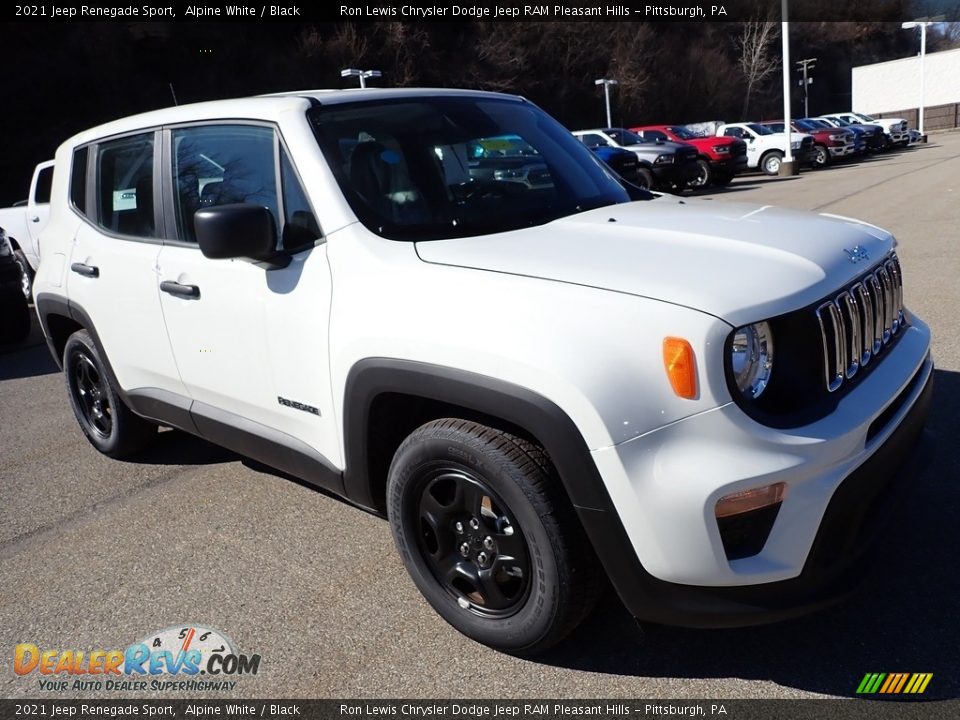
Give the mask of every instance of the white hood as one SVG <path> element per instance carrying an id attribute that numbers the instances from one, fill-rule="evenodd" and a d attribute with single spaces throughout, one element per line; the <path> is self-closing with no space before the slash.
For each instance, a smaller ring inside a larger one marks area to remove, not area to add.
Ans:
<path id="1" fill-rule="evenodd" d="M 767 206 L 666 197 L 607 207 L 557 220 L 546 225 L 485 236 L 420 242 L 415 246 L 422 261 L 528 276 L 595 287 L 652 298 L 692 308 L 717 316 L 736 326 L 778 315 L 810 304 L 845 286 L 889 253 L 896 243 L 888 232 L 855 220 Z M 859 246 L 856 263 L 848 252 Z"/>

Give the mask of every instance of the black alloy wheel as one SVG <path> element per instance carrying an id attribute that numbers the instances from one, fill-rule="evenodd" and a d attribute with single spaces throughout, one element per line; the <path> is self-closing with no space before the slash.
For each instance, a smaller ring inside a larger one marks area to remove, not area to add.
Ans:
<path id="1" fill-rule="evenodd" d="M 78 330 L 68 338 L 63 351 L 63 371 L 71 405 L 81 429 L 88 440 L 101 453 L 116 458 L 129 457 L 148 447 L 158 434 L 156 424 L 135 414 L 126 406 L 111 380 L 111 375 L 100 351 L 87 330 Z"/>
<path id="2" fill-rule="evenodd" d="M 72 390 L 82 414 L 82 421 L 90 431 L 102 438 L 109 438 L 113 427 L 112 410 L 103 377 L 89 356 L 81 350 L 76 350 L 71 358 Z"/>
<path id="3" fill-rule="evenodd" d="M 420 528 L 419 547 L 434 577 L 454 598 L 460 606 L 482 616 L 501 617 L 515 613 L 530 592 L 530 566 L 528 550 L 524 536 L 506 504 L 478 477 L 459 468 L 441 466 L 424 475 L 416 494 L 420 497 L 413 510 Z"/>

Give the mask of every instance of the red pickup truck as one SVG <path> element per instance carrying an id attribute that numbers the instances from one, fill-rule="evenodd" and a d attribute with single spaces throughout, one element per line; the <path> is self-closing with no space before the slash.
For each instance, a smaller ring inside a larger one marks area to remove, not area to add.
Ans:
<path id="1" fill-rule="evenodd" d="M 815 149 L 811 164 L 815 167 L 826 167 L 835 158 L 841 158 L 851 156 L 855 153 L 855 133 L 841 128 L 823 128 L 805 119 L 796 119 L 791 122 L 792 131 L 807 134 L 814 136 Z M 759 124 L 769 127 L 775 132 L 784 132 L 784 124 L 782 120 L 766 121 Z"/>
<path id="2" fill-rule="evenodd" d="M 722 186 L 728 185 L 736 174 L 747 167 L 746 142 L 736 138 L 717 136 L 700 136 L 681 126 L 675 125 L 649 125 L 629 128 L 634 132 L 646 139 L 687 143 L 696 147 L 698 152 L 697 159 L 698 173 L 696 178 L 687 185 L 692 188 L 705 187 L 709 185 Z"/>

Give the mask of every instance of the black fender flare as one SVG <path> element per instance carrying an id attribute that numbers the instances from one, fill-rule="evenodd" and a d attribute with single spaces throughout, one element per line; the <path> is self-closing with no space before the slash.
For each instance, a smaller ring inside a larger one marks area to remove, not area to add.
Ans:
<path id="1" fill-rule="evenodd" d="M 575 507 L 601 511 L 612 510 L 612 504 L 585 442 L 573 421 L 555 403 L 528 389 L 488 376 L 423 362 L 385 358 L 370 358 L 359 361 L 351 370 L 346 381 L 343 418 L 346 472 L 350 475 L 347 487 L 351 500 L 372 507 L 374 498 L 368 463 L 370 411 L 377 397 L 386 393 L 395 393 L 460 406 L 472 411 L 500 419 L 525 430 L 544 445 L 560 475 L 567 493 Z"/>

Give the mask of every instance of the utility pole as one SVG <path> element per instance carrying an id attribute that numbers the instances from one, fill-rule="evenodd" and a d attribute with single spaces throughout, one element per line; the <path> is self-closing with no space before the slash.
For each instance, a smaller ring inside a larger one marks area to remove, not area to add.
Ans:
<path id="1" fill-rule="evenodd" d="M 795 160 L 792 150 L 790 77 L 789 36 L 788 7 L 788 0 L 781 0 L 782 21 L 781 25 L 782 49 L 784 137 L 785 141 L 784 155 L 780 168 L 779 175 L 784 176 L 798 175 L 799 169 L 798 164 Z"/>
<path id="2" fill-rule="evenodd" d="M 902 23 L 902 29 L 920 28 L 921 34 L 920 67 L 920 94 L 918 130 L 923 137 L 924 134 L 924 115 L 925 93 L 925 73 L 924 69 L 925 63 L 926 33 L 927 27 L 931 24 L 945 20 L 945 14 L 933 17 L 922 17 L 912 21 Z"/>
<path id="3" fill-rule="evenodd" d="M 604 89 L 606 110 L 607 127 L 613 127 L 612 118 L 610 96 L 610 86 L 619 84 L 617 80 L 604 78 L 595 79 L 595 86 L 603 85 Z"/>
<path id="4" fill-rule="evenodd" d="M 802 79 L 800 83 L 803 87 L 804 93 L 804 117 L 809 117 L 809 85 L 813 83 L 813 78 L 808 76 L 808 71 L 813 69 L 818 58 L 810 58 L 796 61 L 796 64 L 802 68 Z"/>

